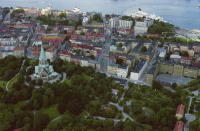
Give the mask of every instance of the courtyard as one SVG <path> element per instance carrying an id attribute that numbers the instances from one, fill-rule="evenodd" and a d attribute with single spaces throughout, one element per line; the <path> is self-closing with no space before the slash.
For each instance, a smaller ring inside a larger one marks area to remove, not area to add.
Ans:
<path id="1" fill-rule="evenodd" d="M 190 78 L 184 78 L 186 77 L 172 75 L 166 74 L 161 74 L 157 76 L 156 80 L 158 81 L 162 81 L 170 83 L 177 83 L 177 85 L 179 85 L 183 83 L 183 84 L 187 85 L 189 81 L 194 80 Z"/>

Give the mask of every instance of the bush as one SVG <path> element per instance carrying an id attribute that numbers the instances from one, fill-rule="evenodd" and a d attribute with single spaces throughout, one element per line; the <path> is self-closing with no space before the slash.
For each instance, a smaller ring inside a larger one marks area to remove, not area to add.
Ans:
<path id="1" fill-rule="evenodd" d="M 37 85 L 42 86 L 43 82 L 42 78 L 41 80 L 40 78 L 37 83 Z"/>
<path id="2" fill-rule="evenodd" d="M 31 81 L 31 77 L 27 75 L 26 77 L 26 81 L 29 83 Z"/>
<path id="3" fill-rule="evenodd" d="M 31 84 L 36 85 L 36 80 L 32 80 L 31 83 Z"/>

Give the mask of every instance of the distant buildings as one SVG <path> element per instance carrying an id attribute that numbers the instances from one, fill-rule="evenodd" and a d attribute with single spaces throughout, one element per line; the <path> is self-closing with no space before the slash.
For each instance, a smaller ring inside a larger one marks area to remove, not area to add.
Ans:
<path id="1" fill-rule="evenodd" d="M 83 13 L 77 12 L 71 12 L 67 14 L 66 13 L 66 17 L 68 20 L 72 20 L 77 21 L 81 20 L 82 14 Z"/>

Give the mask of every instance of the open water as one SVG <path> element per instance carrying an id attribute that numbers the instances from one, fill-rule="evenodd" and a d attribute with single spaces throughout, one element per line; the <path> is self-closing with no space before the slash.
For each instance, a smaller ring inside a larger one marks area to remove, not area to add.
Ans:
<path id="1" fill-rule="evenodd" d="M 141 7 L 142 11 L 150 14 L 153 14 L 161 16 L 166 21 L 180 27 L 180 28 L 189 29 L 200 29 L 200 9 L 197 5 L 200 1 L 200 0 L 0 0 L 0 6 L 4 7 L 6 6 L 11 7 L 11 6 L 15 8 L 17 6 L 27 7 L 46 8 L 50 1 L 50 5 L 53 9 L 68 10 L 72 10 L 75 6 L 80 8 L 82 12 L 93 11 L 102 12 L 104 16 L 106 14 L 110 14 L 114 13 L 117 14 L 126 15 L 128 11 L 129 12 L 137 11 L 139 7 L 140 9 Z"/>

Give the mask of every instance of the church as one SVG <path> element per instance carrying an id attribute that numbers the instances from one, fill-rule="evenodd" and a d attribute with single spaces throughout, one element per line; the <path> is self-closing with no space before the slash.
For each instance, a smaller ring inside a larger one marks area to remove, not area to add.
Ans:
<path id="1" fill-rule="evenodd" d="M 41 46 L 41 50 L 39 60 L 39 65 L 37 66 L 35 66 L 35 71 L 34 78 L 38 79 L 47 80 L 47 81 L 49 80 L 56 79 L 54 78 L 58 77 L 58 73 L 56 72 L 54 72 L 53 66 L 48 63 L 44 50 L 42 44 Z"/>

